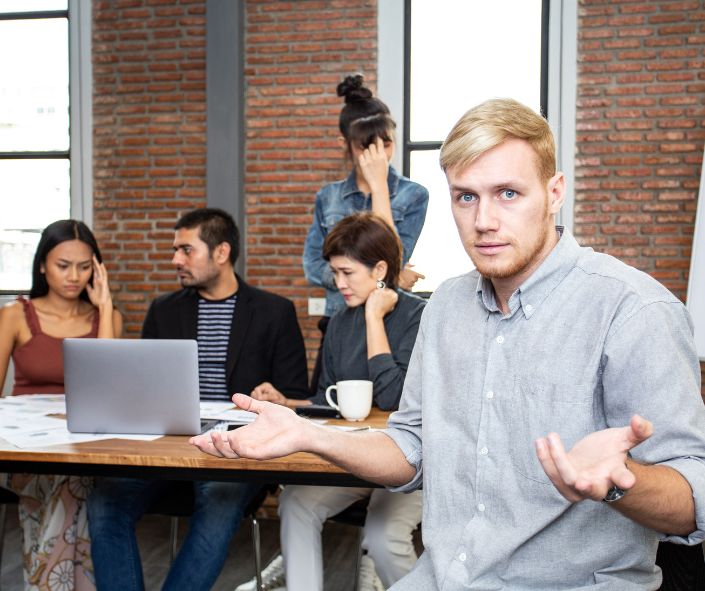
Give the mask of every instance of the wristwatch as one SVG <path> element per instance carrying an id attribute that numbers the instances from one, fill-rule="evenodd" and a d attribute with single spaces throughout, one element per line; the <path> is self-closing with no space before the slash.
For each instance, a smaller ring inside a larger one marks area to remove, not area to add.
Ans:
<path id="1" fill-rule="evenodd" d="M 627 491 L 616 486 L 612 486 L 607 492 L 606 496 L 602 500 L 603 502 L 610 503 L 617 501 L 624 497 Z"/>

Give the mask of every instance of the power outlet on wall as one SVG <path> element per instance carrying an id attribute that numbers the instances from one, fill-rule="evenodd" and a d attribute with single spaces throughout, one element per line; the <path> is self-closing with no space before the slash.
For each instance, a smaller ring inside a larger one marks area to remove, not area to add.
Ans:
<path id="1" fill-rule="evenodd" d="M 308 316 L 323 316 L 325 312 L 325 298 L 319 298 L 310 297 L 308 300 Z"/>

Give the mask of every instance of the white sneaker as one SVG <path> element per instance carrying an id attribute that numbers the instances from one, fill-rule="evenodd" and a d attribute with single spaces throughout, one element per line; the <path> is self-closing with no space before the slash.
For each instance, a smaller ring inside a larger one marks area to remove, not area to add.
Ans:
<path id="1" fill-rule="evenodd" d="M 272 561 L 262 570 L 262 588 L 258 590 L 256 577 L 238 586 L 235 591 L 286 591 L 285 582 L 285 576 L 283 560 L 283 556 L 279 554 L 272 559 Z"/>
<path id="2" fill-rule="evenodd" d="M 374 561 L 367 554 L 363 554 L 361 558 L 358 580 L 357 591 L 385 591 L 385 588 L 378 576 L 375 569 Z"/>

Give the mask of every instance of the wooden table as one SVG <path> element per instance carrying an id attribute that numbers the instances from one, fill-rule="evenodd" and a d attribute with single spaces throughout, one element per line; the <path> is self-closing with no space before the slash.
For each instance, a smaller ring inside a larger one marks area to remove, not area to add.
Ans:
<path id="1" fill-rule="evenodd" d="M 278 459 L 261 461 L 245 459 L 230 460 L 207 455 L 188 443 L 189 436 L 165 436 L 153 441 L 136 441 L 115 439 L 21 450 L 0 439 L 0 472 L 15 472 L 143 477 L 188 480 L 258 481 L 275 483 L 347 486 L 372 486 L 316 455 L 302 452 Z M 384 428 L 389 413 L 374 408 L 366 421 L 353 423 L 342 420 L 329 420 L 327 424 Z"/>

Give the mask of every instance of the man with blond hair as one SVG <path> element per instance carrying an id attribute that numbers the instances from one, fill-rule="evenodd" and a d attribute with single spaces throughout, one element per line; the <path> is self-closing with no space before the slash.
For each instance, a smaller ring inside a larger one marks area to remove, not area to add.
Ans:
<path id="1" fill-rule="evenodd" d="M 412 572 L 393 587 L 395 591 L 423 589 L 602 590 L 627 591 L 659 588 L 662 575 L 653 563 L 659 538 L 694 546 L 705 539 L 705 408 L 700 397 L 700 369 L 692 338 L 692 325 L 683 304 L 655 280 L 613 258 L 579 246 L 569 231 L 554 224 L 566 193 L 564 175 L 556 170 L 554 140 L 545 119 L 512 99 L 494 99 L 468 111 L 454 127 L 441 150 L 441 164 L 449 183 L 452 211 L 464 247 L 476 269 L 447 281 L 435 292 L 424 313 L 399 408 L 383 432 L 343 433 L 301 420 L 287 409 L 238 396 L 237 404 L 260 414 L 257 422 L 236 432 L 192 439 L 205 452 L 226 457 L 268 458 L 302 450 L 320 454 L 359 476 L 400 491 L 424 490 L 423 530 L 425 551 Z"/>

